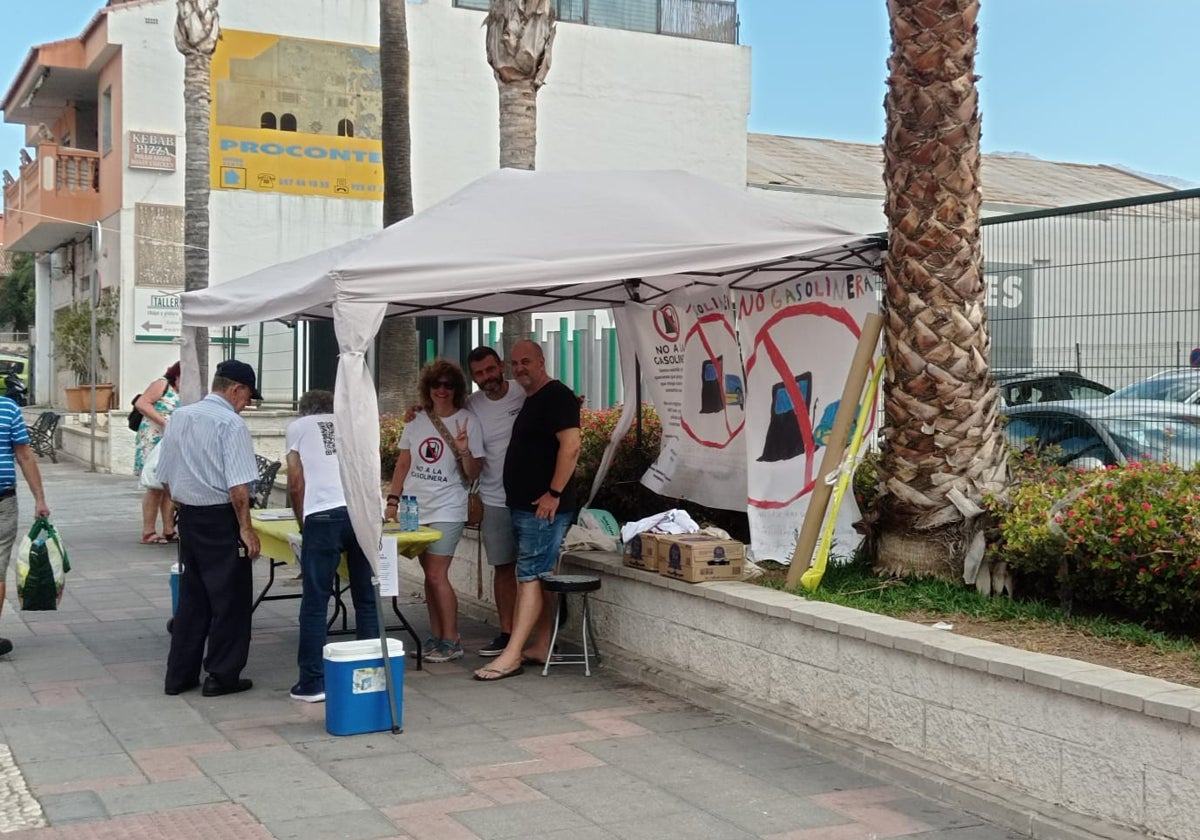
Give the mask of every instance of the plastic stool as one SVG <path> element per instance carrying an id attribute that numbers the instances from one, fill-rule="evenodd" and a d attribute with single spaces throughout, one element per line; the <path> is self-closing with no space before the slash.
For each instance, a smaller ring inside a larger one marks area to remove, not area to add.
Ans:
<path id="1" fill-rule="evenodd" d="M 555 575 L 544 576 L 542 583 L 544 591 L 557 593 L 558 601 L 553 625 L 554 629 L 541 675 L 547 676 L 551 665 L 583 665 L 585 669 L 585 676 L 591 677 L 591 659 L 599 665 L 601 658 L 591 629 L 588 597 L 588 593 L 600 589 L 601 581 L 598 576 L 588 575 Z M 582 614 L 581 621 L 583 654 L 555 654 L 560 617 L 564 610 L 566 599 L 570 593 L 582 593 Z"/>

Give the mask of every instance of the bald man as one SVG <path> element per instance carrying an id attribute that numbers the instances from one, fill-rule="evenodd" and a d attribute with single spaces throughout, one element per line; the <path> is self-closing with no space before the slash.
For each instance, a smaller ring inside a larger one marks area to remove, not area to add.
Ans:
<path id="1" fill-rule="evenodd" d="M 581 447 L 579 402 L 572 390 L 547 374 L 542 349 L 530 340 L 517 341 L 510 354 L 511 375 L 526 393 L 525 402 L 515 420 L 504 466 L 504 489 L 517 543 L 516 579 L 518 588 L 511 636 L 503 652 L 489 666 L 475 670 L 475 680 L 492 681 L 522 674 L 524 662 L 541 663 L 548 656 L 554 611 L 554 596 L 543 593 L 541 579 L 553 573 L 564 536 L 574 514 L 576 501 L 573 477 Z"/>

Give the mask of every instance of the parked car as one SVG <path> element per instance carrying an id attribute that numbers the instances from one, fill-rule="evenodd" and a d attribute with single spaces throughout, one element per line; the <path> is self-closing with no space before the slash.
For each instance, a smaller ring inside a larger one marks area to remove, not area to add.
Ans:
<path id="1" fill-rule="evenodd" d="M 10 372 L 18 376 L 27 388 L 28 385 L 28 359 L 24 357 L 13 355 L 0 353 L 0 377 L 7 376 Z"/>
<path id="2" fill-rule="evenodd" d="M 1004 432 L 1011 446 L 1020 449 L 1041 449 L 1054 445 L 1062 449 L 1057 462 L 1077 466 L 1122 465 L 1132 461 L 1168 461 L 1190 468 L 1200 462 L 1200 406 L 1174 404 L 1156 400 L 1106 400 L 1078 400 L 1043 404 L 1006 407 L 1001 411 L 1008 419 Z"/>
<path id="3" fill-rule="evenodd" d="M 1101 399 L 1113 393 L 1113 389 L 1071 371 L 997 370 L 992 373 L 1005 405 L 1012 406 L 1069 400 Z"/>
<path id="4" fill-rule="evenodd" d="M 1183 368 L 1161 372 L 1120 389 L 1110 395 L 1114 399 L 1133 399 L 1156 400 L 1188 404 L 1200 404 L 1200 368 Z"/>

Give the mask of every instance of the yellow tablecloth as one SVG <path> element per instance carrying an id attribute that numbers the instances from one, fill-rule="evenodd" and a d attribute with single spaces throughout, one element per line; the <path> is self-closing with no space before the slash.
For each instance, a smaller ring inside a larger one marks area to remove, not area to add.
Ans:
<path id="1" fill-rule="evenodd" d="M 267 509 L 251 511 L 252 525 L 260 540 L 261 556 L 283 563 L 296 563 L 296 557 L 289 541 L 289 535 L 299 535 L 299 528 L 289 509 Z M 415 557 L 429 545 L 441 538 L 441 532 L 423 526 L 416 532 L 401 531 L 397 523 L 389 522 L 384 525 L 384 535 L 396 537 L 399 555 L 411 558 Z M 288 513 L 287 519 L 273 518 Z M 344 568 L 338 571 L 344 577 Z M 264 515 L 271 518 L 262 519 Z"/>

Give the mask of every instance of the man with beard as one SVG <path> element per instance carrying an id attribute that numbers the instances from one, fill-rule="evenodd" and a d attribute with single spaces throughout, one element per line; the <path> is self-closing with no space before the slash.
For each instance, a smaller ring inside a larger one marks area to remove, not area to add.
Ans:
<path id="1" fill-rule="evenodd" d="M 548 376 L 541 348 L 530 340 L 519 340 L 513 347 L 510 362 L 514 379 L 525 390 L 526 400 L 514 423 L 503 474 L 505 493 L 517 542 L 516 580 L 518 589 L 511 635 L 507 646 L 492 665 L 474 671 L 475 680 L 494 681 L 523 673 L 523 661 L 542 662 L 548 656 L 555 600 L 542 589 L 542 579 L 553 573 L 563 537 L 574 514 L 576 500 L 572 479 L 581 448 L 580 405 L 574 393 L 565 384 Z"/>
<path id="2" fill-rule="evenodd" d="M 491 642 L 478 651 L 480 656 L 489 657 L 499 656 L 510 641 L 517 592 L 516 568 L 517 548 L 510 513 L 506 503 L 503 478 L 504 465 L 514 421 L 525 401 L 525 391 L 513 382 L 505 379 L 503 361 L 493 348 L 479 345 L 467 356 L 469 375 L 480 389 L 467 398 L 467 408 L 478 418 L 483 429 L 485 460 L 479 480 L 479 492 L 484 504 L 484 514 L 481 526 L 481 536 L 488 560 L 493 569 L 493 590 L 501 633 Z"/>

